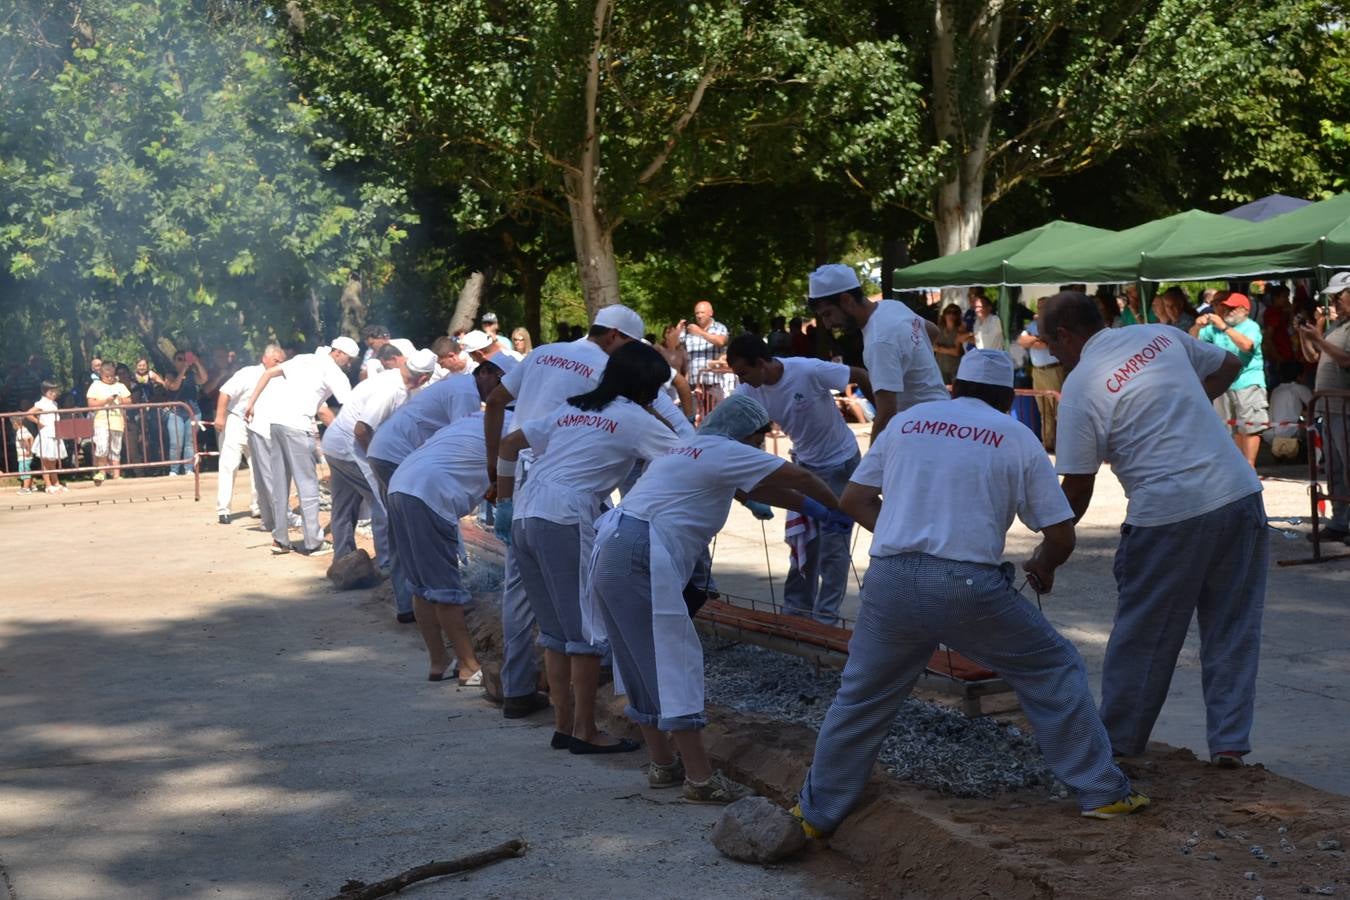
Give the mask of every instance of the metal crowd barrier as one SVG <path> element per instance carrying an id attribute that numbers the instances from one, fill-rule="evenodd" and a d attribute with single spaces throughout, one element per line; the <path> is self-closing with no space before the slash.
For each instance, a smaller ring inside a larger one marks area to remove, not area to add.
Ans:
<path id="1" fill-rule="evenodd" d="M 55 431 L 62 455 L 59 467 L 42 469 L 39 454 L 39 439 L 28 412 L 0 413 L 0 430 L 3 442 L 0 446 L 0 477 L 18 478 L 16 438 L 16 428 L 25 428 L 32 437 L 30 476 L 35 487 L 43 483 L 43 471 L 60 476 L 90 473 L 119 473 L 128 470 L 138 472 L 175 466 L 191 467 L 195 500 L 200 500 L 200 457 L 198 438 L 202 425 L 200 417 L 185 401 L 171 401 L 137 404 L 122 404 L 115 407 L 85 407 L 63 408 L 54 413 L 33 413 L 34 417 L 56 415 Z M 93 459 L 92 443 L 98 417 L 110 418 L 114 411 L 121 411 L 124 423 L 123 442 L 117 463 L 82 465 L 85 449 L 89 445 L 89 457 Z M 187 420 L 188 439 L 184 441 L 177 458 L 170 459 L 170 446 L 165 427 L 165 417 L 171 412 Z"/>
<path id="2" fill-rule="evenodd" d="M 1298 565 L 1350 558 L 1350 551 L 1326 555 L 1321 548 L 1325 540 L 1319 512 L 1329 503 L 1350 503 L 1350 390 L 1326 390 L 1314 392 L 1309 402 L 1305 418 L 1309 437 L 1307 452 L 1309 471 L 1308 475 L 1312 526 L 1310 537 L 1313 550 L 1311 558 L 1279 561 L 1280 565 Z M 1321 448 L 1322 467 L 1325 471 L 1327 487 L 1324 491 L 1320 478 L 1317 447 Z"/>

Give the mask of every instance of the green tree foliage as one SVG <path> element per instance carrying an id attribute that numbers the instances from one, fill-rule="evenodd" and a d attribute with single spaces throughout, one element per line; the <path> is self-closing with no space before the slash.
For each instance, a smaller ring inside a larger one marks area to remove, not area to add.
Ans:
<path id="1" fill-rule="evenodd" d="M 183 0 L 65 3 L 24 0 L 11 6 L 0 25 L 0 57 L 6 60 L 0 106 L 6 125 L 0 144 L 0 253 L 11 281 L 5 289 L 38 318 L 63 320 L 73 358 L 89 354 L 102 334 L 132 332 L 154 353 L 175 345 L 267 337 L 314 340 L 323 311 L 353 276 L 375 283 L 387 278 L 390 249 L 405 233 L 402 190 L 372 182 L 345 189 L 323 171 L 307 147 L 324 136 L 319 112 L 294 90 L 277 61 L 278 37 L 265 9 L 242 3 L 201 4 Z"/>
<path id="2" fill-rule="evenodd" d="M 912 158 L 918 145 L 918 101 L 914 86 L 903 78 L 904 47 L 870 40 L 865 10 L 783 2 L 566 2 L 543 4 L 521 0 L 408 0 L 396 4 L 322 0 L 289 4 L 300 31 L 301 70 L 348 135 L 331 147 L 335 159 L 398 158 L 403 169 L 455 184 L 461 202 L 455 218 L 465 227 L 484 227 L 526 211 L 566 222 L 589 309 L 618 300 L 615 233 L 628 222 L 647 226 L 675 209 L 695 191 L 716 185 L 795 181 L 821 164 L 821 157 L 865 137 L 889 142 L 890 154 Z"/>

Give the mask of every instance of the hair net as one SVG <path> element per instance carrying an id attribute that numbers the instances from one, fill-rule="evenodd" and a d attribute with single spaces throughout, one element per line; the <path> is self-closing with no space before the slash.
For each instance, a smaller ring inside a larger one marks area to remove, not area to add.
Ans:
<path id="1" fill-rule="evenodd" d="M 768 412 L 759 402 L 745 395 L 733 394 L 718 404 L 704 420 L 698 430 L 699 434 L 721 435 L 736 440 L 740 440 L 759 431 L 769 424 L 771 420 Z"/>

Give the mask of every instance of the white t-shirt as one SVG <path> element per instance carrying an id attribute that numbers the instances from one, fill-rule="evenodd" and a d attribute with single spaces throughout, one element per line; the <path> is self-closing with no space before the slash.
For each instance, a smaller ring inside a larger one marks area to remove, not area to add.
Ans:
<path id="1" fill-rule="evenodd" d="M 518 518 L 534 517 L 561 524 L 575 524 L 582 515 L 590 514 L 592 523 L 599 514 L 602 503 L 618 487 L 638 459 L 655 460 L 676 444 L 676 434 L 639 405 L 621 396 L 599 411 L 584 411 L 564 402 L 546 417 L 521 424 L 535 458 L 516 505 L 515 514 Z"/>
<path id="2" fill-rule="evenodd" d="M 624 497 L 620 505 L 623 512 L 648 522 L 669 553 L 683 585 L 691 575 L 695 562 L 725 523 L 736 491 L 748 492 L 786 463 L 784 459 L 719 435 L 700 435 L 669 448 L 664 455 L 651 462 L 636 484 Z"/>
<path id="3" fill-rule="evenodd" d="M 1296 382 L 1287 382 L 1279 385 L 1270 392 L 1270 418 L 1273 423 L 1290 422 L 1295 424 L 1281 425 L 1273 424 L 1262 433 L 1262 439 L 1271 444 L 1276 438 L 1298 438 L 1299 430 L 1298 422 L 1312 396 L 1312 391 L 1307 387 Z"/>
<path id="4" fill-rule="evenodd" d="M 438 431 L 465 416 L 481 411 L 481 401 L 475 381 L 471 375 L 457 374 L 420 389 L 378 429 L 368 449 L 368 456 L 397 465 Z"/>
<path id="5" fill-rule="evenodd" d="M 1006 348 L 1002 325 L 1000 320 L 990 314 L 982 320 L 977 316 L 974 322 L 973 331 L 974 343 L 978 349 L 1002 350 Z"/>
<path id="6" fill-rule="evenodd" d="M 242 417 L 252 393 L 265 370 L 264 365 L 257 364 L 239 369 L 219 388 L 220 393 L 228 397 L 227 415 Z"/>
<path id="7" fill-rule="evenodd" d="M 862 330 L 864 342 L 863 357 L 874 390 L 891 391 L 897 393 L 897 411 L 903 411 L 918 403 L 946 399 L 950 396 L 944 385 L 926 328 L 925 322 L 900 301 L 881 300 Z"/>
<path id="8" fill-rule="evenodd" d="M 1137 325 L 1126 328 L 1101 330 L 1085 343 L 1079 363 L 1064 381 L 1058 413 L 1055 467 L 1060 474 L 1095 474 L 1103 461 L 1108 462 L 1124 488 L 1128 501 L 1125 523 L 1142 527 L 1170 524 L 1204 514 L 1262 489 L 1261 483 L 1214 412 L 1200 381 L 1222 366 L 1227 351 L 1166 325 Z"/>
<path id="9" fill-rule="evenodd" d="M 845 463 L 857 453 L 857 441 L 841 415 L 831 391 L 844 392 L 849 382 L 849 366 L 807 358 L 782 358 L 777 360 L 783 367 L 783 375 L 777 383 L 756 388 L 743 383 L 735 391 L 760 402 L 791 439 L 797 460 L 805 466 L 828 467 Z"/>
<path id="10" fill-rule="evenodd" d="M 869 554 L 875 558 L 915 551 L 950 560 L 996 565 L 1002 560 L 1008 529 L 1015 515 L 1034 532 L 1074 517 L 1040 441 L 1029 429 L 977 398 L 960 398 L 917 405 L 894 417 L 851 476 L 851 482 L 882 489 L 883 501 Z"/>
<path id="11" fill-rule="evenodd" d="M 575 341 L 547 344 L 532 350 L 523 361 L 503 377 L 501 382 L 515 399 L 515 417 L 516 427 L 548 415 L 569 397 L 588 392 L 597 386 L 609 357 L 598 345 L 586 338 Z"/>
<path id="12" fill-rule="evenodd" d="M 95 401 L 104 401 L 114 397 L 120 397 L 124 403 L 131 400 L 130 390 L 120 382 L 115 381 L 111 384 L 106 384 L 100 379 L 89 386 L 85 398 L 91 405 Z M 110 404 L 92 414 L 96 431 L 125 431 L 124 412 L 116 405 Z"/>
<path id="13" fill-rule="evenodd" d="M 372 375 L 353 389 L 332 423 L 325 431 L 322 442 L 324 454 L 328 457 L 354 461 L 358 455 L 364 456 L 355 441 L 354 430 L 358 422 L 364 423 L 375 431 L 408 399 L 408 390 L 401 371 L 396 368 Z"/>
<path id="14" fill-rule="evenodd" d="M 437 431 L 424 443 L 408 455 L 398 467 L 388 486 L 390 493 L 400 493 L 416 497 L 447 521 L 453 522 L 474 512 L 490 485 L 483 462 L 486 454 L 482 412 L 476 410 Z M 510 427 L 512 418 L 509 412 L 504 421 L 504 431 Z"/>
<path id="15" fill-rule="evenodd" d="M 36 408 L 46 411 L 38 415 L 39 423 L 39 437 L 51 440 L 56 440 L 56 424 L 59 417 L 58 413 L 59 407 L 55 401 L 45 396 L 40 396 L 35 403 Z"/>
<path id="16" fill-rule="evenodd" d="M 299 354 L 281 364 L 285 379 L 273 378 L 264 389 L 263 394 L 273 390 L 283 390 L 282 399 L 275 409 L 273 422 L 312 433 L 318 431 L 313 417 L 320 406 L 331 396 L 341 404 L 347 402 L 352 387 L 346 375 L 328 353 L 318 354 Z"/>

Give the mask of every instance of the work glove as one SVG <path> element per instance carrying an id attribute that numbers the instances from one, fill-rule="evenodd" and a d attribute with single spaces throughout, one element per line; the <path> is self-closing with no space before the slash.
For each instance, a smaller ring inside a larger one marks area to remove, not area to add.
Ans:
<path id="1" fill-rule="evenodd" d="M 774 518 L 774 512 L 770 505 L 758 501 L 750 500 L 743 500 L 743 505 L 753 514 L 756 519 L 766 521 Z"/>
<path id="2" fill-rule="evenodd" d="M 828 521 L 831 511 L 822 504 L 810 497 L 803 497 L 801 512 L 808 517 L 823 525 Z"/>
<path id="3" fill-rule="evenodd" d="M 513 515 L 513 500 L 508 498 L 497 501 L 494 508 L 494 533 L 505 545 L 510 546 L 511 542 L 512 519 Z"/>
<path id="4" fill-rule="evenodd" d="M 846 535 L 850 534 L 855 523 L 849 516 L 838 510 L 830 510 L 828 518 L 822 525 L 822 530 L 827 533 Z"/>

